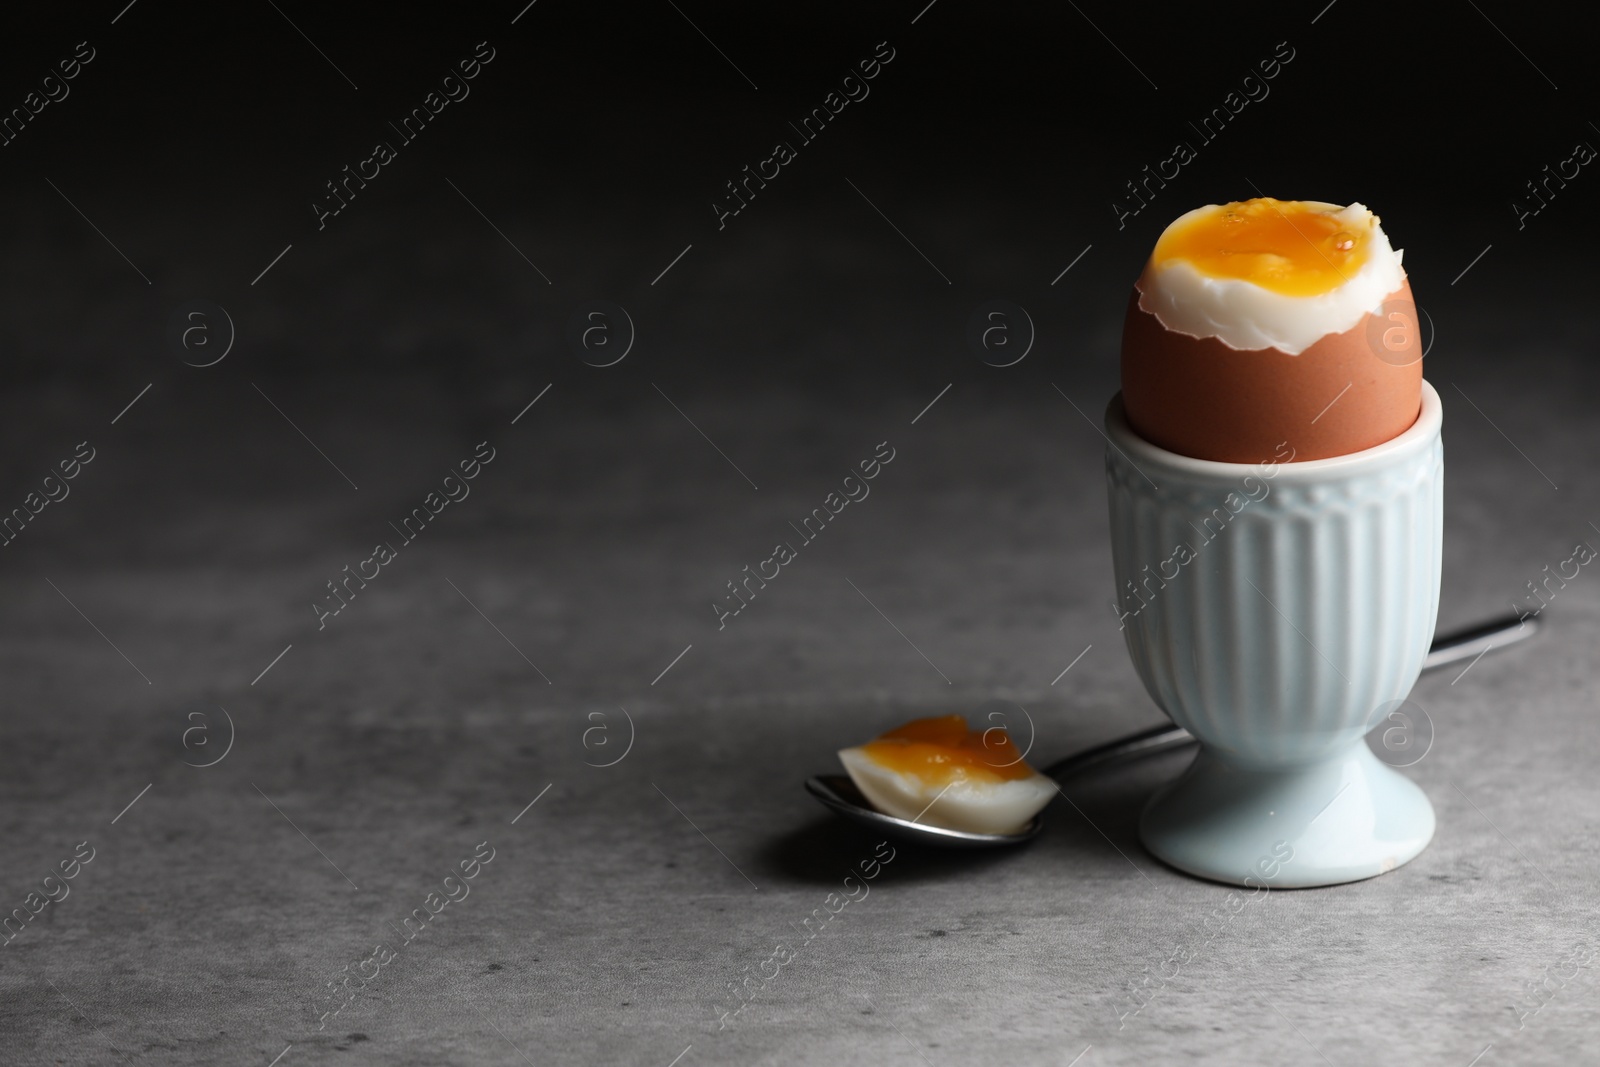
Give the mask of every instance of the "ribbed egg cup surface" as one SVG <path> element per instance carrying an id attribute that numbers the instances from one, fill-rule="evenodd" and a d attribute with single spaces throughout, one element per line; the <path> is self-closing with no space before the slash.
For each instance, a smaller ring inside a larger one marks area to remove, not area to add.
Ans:
<path id="1" fill-rule="evenodd" d="M 1289 888 L 1330 885 L 1373 877 L 1411 860 L 1431 841 L 1436 822 L 1430 802 L 1416 785 L 1376 758 L 1363 738 L 1413 688 L 1432 639 L 1438 603 L 1442 532 L 1442 411 L 1437 392 L 1424 380 L 1420 415 L 1409 429 L 1385 443 L 1353 454 L 1304 462 L 1223 463 L 1183 456 L 1152 445 L 1130 429 L 1118 395 L 1106 410 L 1107 465 L 1113 557 L 1124 636 L 1136 671 L 1158 705 L 1202 742 L 1190 768 L 1151 797 L 1140 820 L 1141 839 L 1152 854 L 1180 870 L 1225 883 Z"/>

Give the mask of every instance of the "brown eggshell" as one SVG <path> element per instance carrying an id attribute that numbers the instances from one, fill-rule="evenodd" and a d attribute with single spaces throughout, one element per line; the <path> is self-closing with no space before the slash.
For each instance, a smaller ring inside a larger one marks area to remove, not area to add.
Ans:
<path id="1" fill-rule="evenodd" d="M 1408 280 L 1380 308 L 1343 333 L 1326 335 L 1297 356 L 1274 349 L 1235 350 L 1216 338 L 1199 338 L 1167 329 L 1155 316 L 1139 308 L 1137 285 L 1125 321 L 1121 366 L 1122 398 L 1129 425 L 1145 439 L 1170 451 L 1192 457 L 1225 462 L 1256 463 L 1272 459 L 1285 441 L 1294 451 L 1294 461 L 1321 459 L 1365 450 L 1397 436 L 1413 425 L 1421 407 L 1422 345 Z"/>

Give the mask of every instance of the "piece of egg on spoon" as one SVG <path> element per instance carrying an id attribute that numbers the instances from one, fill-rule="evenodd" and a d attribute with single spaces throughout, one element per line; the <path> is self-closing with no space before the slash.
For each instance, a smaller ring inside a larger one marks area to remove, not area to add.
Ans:
<path id="1" fill-rule="evenodd" d="M 1122 353 L 1122 397 L 1129 424 L 1149 442 L 1182 455 L 1225 462 L 1255 463 L 1285 458 L 1285 443 L 1296 461 L 1318 459 L 1361 451 L 1393 438 L 1411 426 L 1421 409 L 1422 348 L 1409 281 L 1376 216 L 1363 206 L 1260 198 L 1188 211 L 1165 229 L 1135 287 L 1125 323 Z"/>
<path id="2" fill-rule="evenodd" d="M 970 833 L 1005 834 L 1020 832 L 1057 792 L 1054 781 L 1030 768 L 1004 729 L 970 730 L 963 715 L 952 715 L 914 720 L 863 745 L 839 751 L 839 757 L 850 777 L 865 798 L 879 811 L 899 818 Z"/>

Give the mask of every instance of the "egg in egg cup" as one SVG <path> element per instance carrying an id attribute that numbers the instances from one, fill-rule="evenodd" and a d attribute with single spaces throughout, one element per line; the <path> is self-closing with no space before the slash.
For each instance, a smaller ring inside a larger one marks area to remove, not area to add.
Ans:
<path id="1" fill-rule="evenodd" d="M 1108 489 L 1118 615 L 1135 669 L 1154 700 L 1203 745 L 1186 772 L 1152 796 L 1140 820 L 1141 839 L 1153 854 L 1178 869 L 1224 883 L 1297 887 L 1337 884 L 1379 875 L 1417 856 L 1434 835 L 1435 813 L 1420 788 L 1374 757 L 1363 738 L 1416 681 L 1431 642 L 1438 603 L 1442 532 L 1442 409 L 1437 393 L 1422 377 L 1409 284 L 1376 219 L 1363 206 L 1259 200 L 1192 211 L 1168 228 L 1138 284 L 1124 337 L 1123 389 L 1106 411 Z"/>

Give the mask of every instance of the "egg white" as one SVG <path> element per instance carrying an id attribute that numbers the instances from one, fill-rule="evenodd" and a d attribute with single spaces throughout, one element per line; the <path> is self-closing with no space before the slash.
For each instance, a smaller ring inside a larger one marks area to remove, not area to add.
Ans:
<path id="1" fill-rule="evenodd" d="M 1029 777 L 995 782 L 967 779 L 934 784 L 916 775 L 902 773 L 879 764 L 862 746 L 839 751 L 839 757 L 853 782 L 869 802 L 882 813 L 932 826 L 975 833 L 1006 834 L 1020 831 L 1057 793 L 1053 780 L 1035 772 Z"/>
<path id="2" fill-rule="evenodd" d="M 1332 291 L 1312 296 L 1295 296 L 1273 292 L 1247 280 L 1210 277 L 1183 259 L 1148 265 L 1138 284 L 1140 309 L 1152 314 L 1169 330 L 1200 338 L 1215 337 L 1230 347 L 1241 350 L 1274 349 L 1296 356 L 1326 335 L 1346 332 L 1357 325 L 1367 313 L 1377 311 L 1386 299 L 1399 290 L 1406 276 L 1401 264 L 1403 251 L 1393 249 L 1377 218 L 1360 202 L 1342 208 L 1333 204 L 1307 202 L 1315 208 L 1335 212 L 1346 230 L 1369 230 L 1368 255 L 1363 266 Z M 1180 215 L 1167 229 L 1179 228 L 1197 217 L 1223 210 L 1220 205 L 1208 205 Z"/>

